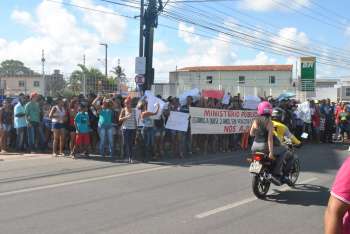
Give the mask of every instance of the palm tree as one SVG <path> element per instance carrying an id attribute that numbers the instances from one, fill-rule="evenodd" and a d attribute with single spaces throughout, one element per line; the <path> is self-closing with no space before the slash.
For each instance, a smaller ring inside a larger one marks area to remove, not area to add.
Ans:
<path id="1" fill-rule="evenodd" d="M 88 68 L 82 64 L 78 64 L 79 70 L 76 70 L 71 74 L 69 82 L 70 89 L 75 93 L 79 93 L 82 91 L 83 79 L 85 75 L 86 87 L 86 91 L 89 92 L 97 93 L 97 92 L 101 91 L 102 87 L 100 85 L 106 82 L 106 78 L 102 73 L 101 71 L 95 68 Z"/>
<path id="2" fill-rule="evenodd" d="M 121 85 L 122 84 L 128 83 L 127 82 L 128 80 L 125 73 L 125 69 L 122 68 L 120 64 L 120 59 L 118 59 L 118 65 L 111 70 L 111 72 L 115 75 L 115 79 L 118 87 L 119 92 L 120 91 Z"/>

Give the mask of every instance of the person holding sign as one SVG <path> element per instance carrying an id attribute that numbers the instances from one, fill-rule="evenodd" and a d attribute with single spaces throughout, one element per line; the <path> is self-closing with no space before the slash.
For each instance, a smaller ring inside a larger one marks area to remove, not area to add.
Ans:
<path id="1" fill-rule="evenodd" d="M 148 104 L 146 100 L 141 100 L 138 104 L 137 108 L 141 111 L 140 118 L 143 123 L 143 127 L 141 131 L 144 143 L 145 150 L 144 151 L 144 156 L 143 160 L 144 162 L 148 162 L 150 158 L 150 154 L 153 154 L 154 138 L 154 120 L 150 117 L 157 115 L 160 109 L 160 106 L 158 102 L 156 105 L 156 110 L 155 112 L 151 112 L 147 111 L 147 106 Z"/>

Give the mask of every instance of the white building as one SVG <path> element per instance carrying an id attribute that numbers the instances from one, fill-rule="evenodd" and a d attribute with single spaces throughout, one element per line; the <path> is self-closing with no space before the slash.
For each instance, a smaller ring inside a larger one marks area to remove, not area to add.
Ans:
<path id="1" fill-rule="evenodd" d="M 182 68 L 169 73 L 169 84 L 160 86 L 156 84 L 153 89 L 156 94 L 167 96 L 163 90 L 169 90 L 167 86 L 171 86 L 171 95 L 173 96 L 178 95 L 188 90 L 195 88 L 202 90 L 224 90 L 225 92 L 229 92 L 233 95 L 239 93 L 243 96 L 251 95 L 260 96 L 277 96 L 284 92 L 295 92 L 295 89 L 292 78 L 293 65 L 252 65 L 248 66 L 213 66 L 191 67 Z"/>
<path id="2" fill-rule="evenodd" d="M 62 75 L 59 70 L 55 70 L 51 75 L 45 75 L 45 84 L 46 88 L 44 92 L 44 85 L 43 76 L 39 74 L 31 74 L 27 75 L 23 74 L 17 75 L 4 75 L 0 76 L 0 95 L 15 96 L 21 93 L 28 94 L 35 92 L 42 94 L 52 95 L 56 92 L 62 90 L 64 87 L 64 79 Z"/>

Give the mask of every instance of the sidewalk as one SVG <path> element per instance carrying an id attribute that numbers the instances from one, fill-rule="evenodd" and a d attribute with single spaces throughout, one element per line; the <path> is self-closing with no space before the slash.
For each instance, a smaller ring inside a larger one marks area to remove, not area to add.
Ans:
<path id="1" fill-rule="evenodd" d="M 52 157 L 51 154 L 24 154 L 14 153 L 8 152 L 10 153 L 0 153 L 0 161 L 16 161 L 20 160 L 35 159 L 39 159 L 50 158 Z"/>

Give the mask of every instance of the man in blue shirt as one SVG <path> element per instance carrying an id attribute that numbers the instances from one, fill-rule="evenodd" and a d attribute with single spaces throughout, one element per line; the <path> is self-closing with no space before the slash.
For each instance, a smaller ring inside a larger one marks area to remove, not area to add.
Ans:
<path id="1" fill-rule="evenodd" d="M 14 110 L 14 127 L 16 130 L 17 135 L 16 142 L 16 149 L 19 153 L 25 150 L 24 145 L 27 126 L 25 111 L 25 109 L 24 94 L 20 94 L 18 99 L 18 103 L 15 105 Z"/>

